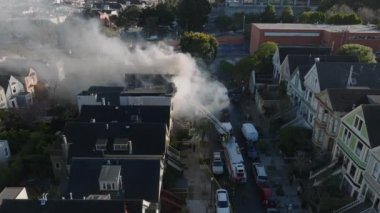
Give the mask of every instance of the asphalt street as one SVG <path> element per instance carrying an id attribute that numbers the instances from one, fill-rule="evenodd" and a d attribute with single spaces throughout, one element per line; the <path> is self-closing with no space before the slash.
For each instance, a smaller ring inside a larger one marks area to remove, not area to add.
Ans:
<path id="1" fill-rule="evenodd" d="M 231 103 L 228 109 L 229 113 L 229 119 L 233 127 L 233 134 L 236 138 L 239 145 L 242 149 L 243 157 L 245 162 L 245 166 L 247 171 L 248 179 L 247 183 L 241 184 L 236 185 L 234 192 L 230 190 L 229 192 L 231 204 L 232 204 L 233 213 L 249 213 L 256 212 L 258 213 L 265 212 L 265 209 L 262 205 L 258 193 L 258 188 L 253 179 L 251 166 L 245 151 L 245 144 L 241 130 L 241 125 L 245 120 L 245 116 L 239 103 Z M 214 132 L 208 137 L 213 138 L 212 143 L 210 148 L 210 152 L 222 150 L 222 146 L 220 142 L 217 138 L 216 132 Z M 225 182 L 228 178 L 228 174 L 221 177 L 217 177 L 218 183 L 223 187 Z"/>

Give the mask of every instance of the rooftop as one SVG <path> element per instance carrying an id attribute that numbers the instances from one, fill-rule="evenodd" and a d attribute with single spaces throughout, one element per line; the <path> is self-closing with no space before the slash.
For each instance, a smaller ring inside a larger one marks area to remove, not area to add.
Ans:
<path id="1" fill-rule="evenodd" d="M 320 88 L 321 91 L 327 88 L 337 88 L 360 87 L 366 87 L 376 89 L 380 89 L 380 66 L 377 64 L 350 63 L 337 62 L 319 62 L 315 64 L 317 72 Z"/>
<path id="2" fill-rule="evenodd" d="M 368 137 L 370 144 L 372 148 L 380 146 L 380 133 L 379 129 L 380 113 L 380 105 L 378 104 L 364 104 L 362 106 L 365 122 L 365 124 L 367 128 Z"/>
<path id="3" fill-rule="evenodd" d="M 331 53 L 331 48 L 325 47 L 312 46 L 308 47 L 302 46 L 279 46 L 278 48 L 280 59 L 280 63 L 282 63 L 287 56 L 290 55 L 320 55 L 318 56 L 326 55 L 330 55 Z"/>
<path id="4" fill-rule="evenodd" d="M 380 95 L 380 90 L 378 89 L 356 89 L 336 88 L 329 88 L 319 94 L 318 96 L 320 96 L 325 93 L 328 93 L 330 104 L 331 102 L 332 110 L 334 111 L 343 112 L 347 112 L 352 111 L 353 107 L 358 106 L 362 104 L 368 104 L 370 103 L 368 97 L 368 95 Z"/>
<path id="5" fill-rule="evenodd" d="M 89 105 L 85 105 L 81 107 L 81 112 L 79 118 L 80 121 L 89 121 L 94 118 L 98 122 L 109 122 L 113 121 L 124 122 L 135 122 L 135 115 L 137 115 L 140 122 L 164 123 L 169 126 L 170 116 L 170 106 L 145 106 L 141 105 L 137 106 L 103 106 Z"/>
<path id="6" fill-rule="evenodd" d="M 69 145 L 69 160 L 73 157 L 101 157 L 105 154 L 112 155 L 130 155 L 129 149 L 127 150 L 114 150 L 113 145 L 115 139 L 120 138 L 128 138 L 131 142 L 133 149 L 132 155 L 163 155 L 165 151 L 166 141 L 166 125 L 162 123 L 112 123 L 98 122 L 94 123 L 84 122 L 67 122 L 64 131 Z M 107 140 L 107 145 L 104 151 L 97 151 L 95 147 L 96 142 L 104 141 L 105 137 Z"/>
<path id="7" fill-rule="evenodd" d="M 159 197 L 160 175 L 161 163 L 159 159 L 155 160 L 123 159 L 109 159 L 93 158 L 95 159 L 74 158 L 71 163 L 70 174 L 67 193 L 72 192 L 73 197 L 80 200 L 83 196 L 87 196 L 91 194 L 101 194 L 99 187 L 99 175 L 104 165 L 108 165 L 118 166 L 120 169 L 120 174 L 122 178 L 122 191 L 110 192 L 112 199 L 143 199 L 152 202 L 158 202 Z"/>
<path id="8" fill-rule="evenodd" d="M 100 174 L 99 177 L 99 181 L 116 181 L 118 180 L 120 176 L 121 166 L 119 165 L 103 165 L 101 168 Z"/>
<path id="9" fill-rule="evenodd" d="M 4 191 L 1 191 L 0 196 L 0 207 L 4 199 L 16 199 L 19 194 L 20 194 L 23 189 L 24 191 L 24 187 L 6 187 L 2 190 Z"/>
<path id="10" fill-rule="evenodd" d="M 254 25 L 260 29 L 287 30 L 311 30 L 316 31 L 323 30 L 331 32 L 342 32 L 344 31 L 360 33 L 380 33 L 380 31 L 376 25 L 338 25 L 316 24 L 303 24 L 281 23 L 272 23 L 274 24 L 266 23 L 254 23 L 251 25 Z"/>

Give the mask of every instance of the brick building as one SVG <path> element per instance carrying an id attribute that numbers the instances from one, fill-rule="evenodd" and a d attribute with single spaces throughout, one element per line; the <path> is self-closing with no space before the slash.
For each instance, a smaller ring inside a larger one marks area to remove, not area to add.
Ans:
<path id="1" fill-rule="evenodd" d="M 348 43 L 355 43 L 372 47 L 378 58 L 380 54 L 380 31 L 378 27 L 374 25 L 341 25 L 295 24 L 281 24 L 283 23 L 274 24 L 252 23 L 251 28 L 250 53 L 253 54 L 260 44 L 267 41 L 274 41 L 280 45 L 303 46 L 317 46 L 330 47 L 333 52 L 342 45 Z"/>

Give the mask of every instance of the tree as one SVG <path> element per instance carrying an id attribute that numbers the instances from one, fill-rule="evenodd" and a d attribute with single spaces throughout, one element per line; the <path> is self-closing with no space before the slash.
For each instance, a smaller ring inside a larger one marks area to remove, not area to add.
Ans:
<path id="1" fill-rule="evenodd" d="M 233 19 L 229 16 L 223 15 L 216 17 L 215 23 L 216 27 L 221 31 L 224 31 L 230 29 L 233 23 Z"/>
<path id="2" fill-rule="evenodd" d="M 276 21 L 276 11 L 274 6 L 270 4 L 268 4 L 265 9 L 264 11 L 261 15 L 261 21 L 265 23 L 275 23 Z"/>
<path id="3" fill-rule="evenodd" d="M 299 22 L 304 23 L 316 24 L 317 23 L 324 23 L 326 18 L 325 14 L 321 12 L 320 12 L 304 11 L 306 12 L 302 12 L 299 16 Z"/>
<path id="4" fill-rule="evenodd" d="M 210 63 L 216 56 L 217 53 L 218 43 L 215 37 L 214 36 L 203 33 L 195 32 L 185 32 L 182 36 L 180 40 L 180 45 L 182 52 L 186 52 L 191 54 L 192 56 L 197 57 L 204 59 L 206 63 Z"/>
<path id="5" fill-rule="evenodd" d="M 254 70 L 257 72 L 271 72 L 273 69 L 272 58 L 275 52 L 277 51 L 278 47 L 276 43 L 274 42 L 263 42 L 258 48 L 253 55 L 254 66 Z"/>
<path id="6" fill-rule="evenodd" d="M 338 49 L 337 53 L 340 55 L 350 55 L 357 56 L 360 63 L 376 63 L 376 57 L 374 53 L 372 48 L 363 45 L 357 44 L 344 44 Z"/>
<path id="7" fill-rule="evenodd" d="M 177 13 L 178 21 L 180 26 L 187 31 L 200 31 L 203 29 L 203 25 L 208 21 L 208 14 L 209 14 L 211 10 L 211 6 L 208 0 L 181 0 L 180 4 L 179 4 Z"/>
<path id="8" fill-rule="evenodd" d="M 127 28 L 136 26 L 141 22 L 140 20 L 142 12 L 137 6 L 133 5 L 129 7 L 128 7 L 121 12 L 117 18 L 115 18 L 114 23 L 116 26 L 121 27 Z"/>
<path id="9" fill-rule="evenodd" d="M 295 155 L 297 151 L 308 149 L 308 144 L 310 144 L 311 131 L 308 129 L 303 128 L 299 127 L 287 127 L 280 130 L 280 142 L 279 147 L 286 156 L 290 156 L 290 157 Z"/>
<path id="10" fill-rule="evenodd" d="M 327 19 L 327 23 L 331 24 L 340 25 L 348 25 L 361 24 L 362 22 L 362 20 L 355 14 L 351 14 L 347 15 L 343 14 L 335 14 Z"/>
<path id="11" fill-rule="evenodd" d="M 357 14 L 362 20 L 365 23 L 375 23 L 375 22 L 380 19 L 376 16 L 376 12 L 373 10 L 369 8 L 365 7 L 362 7 L 358 9 Z"/>
<path id="12" fill-rule="evenodd" d="M 294 22 L 294 15 L 292 7 L 290 5 L 286 5 L 283 10 L 282 12 L 281 19 L 283 23 L 290 23 Z"/>

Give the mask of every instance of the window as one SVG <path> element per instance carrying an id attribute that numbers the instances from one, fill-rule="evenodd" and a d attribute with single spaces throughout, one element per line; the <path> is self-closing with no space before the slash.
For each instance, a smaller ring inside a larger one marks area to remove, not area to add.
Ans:
<path id="1" fill-rule="evenodd" d="M 337 132 L 339 122 L 337 121 L 339 120 L 334 119 L 333 122 L 333 127 L 332 132 L 335 133 Z"/>
<path id="2" fill-rule="evenodd" d="M 363 148 L 363 144 L 359 141 L 358 140 L 357 145 L 355 151 L 355 153 L 360 159 L 361 155 Z"/>
<path id="3" fill-rule="evenodd" d="M 350 169 L 350 173 L 349 173 L 352 178 L 354 178 L 356 171 L 356 166 L 355 168 L 354 164 L 352 164 Z"/>
<path id="4" fill-rule="evenodd" d="M 55 166 L 55 168 L 59 170 L 61 166 L 60 163 L 56 163 Z"/>
<path id="5" fill-rule="evenodd" d="M 369 150 L 367 150 L 367 153 L 366 153 L 364 161 L 367 162 L 368 162 L 370 154 L 369 156 Z"/>
<path id="6" fill-rule="evenodd" d="M 379 176 L 380 172 L 380 166 L 376 161 L 372 174 L 372 176 L 377 180 Z"/>
<path id="7" fill-rule="evenodd" d="M 346 144 L 350 141 L 351 137 L 351 132 L 349 132 L 349 131 L 346 127 L 344 130 L 343 140 Z"/>
<path id="8" fill-rule="evenodd" d="M 358 183 L 361 185 L 363 178 L 363 174 L 361 173 L 359 177 Z"/>
<path id="9" fill-rule="evenodd" d="M 109 183 L 107 183 L 107 190 L 111 190 L 111 184 Z"/>
<path id="10" fill-rule="evenodd" d="M 116 184 L 112 183 L 112 189 L 115 190 L 115 185 Z"/>
<path id="11" fill-rule="evenodd" d="M 354 127 L 359 131 L 361 131 L 362 125 L 363 125 L 363 121 L 357 116 L 356 115 L 354 123 Z"/>
<path id="12" fill-rule="evenodd" d="M 6 148 L 4 148 L 5 157 L 8 157 L 9 155 L 8 149 Z"/>

